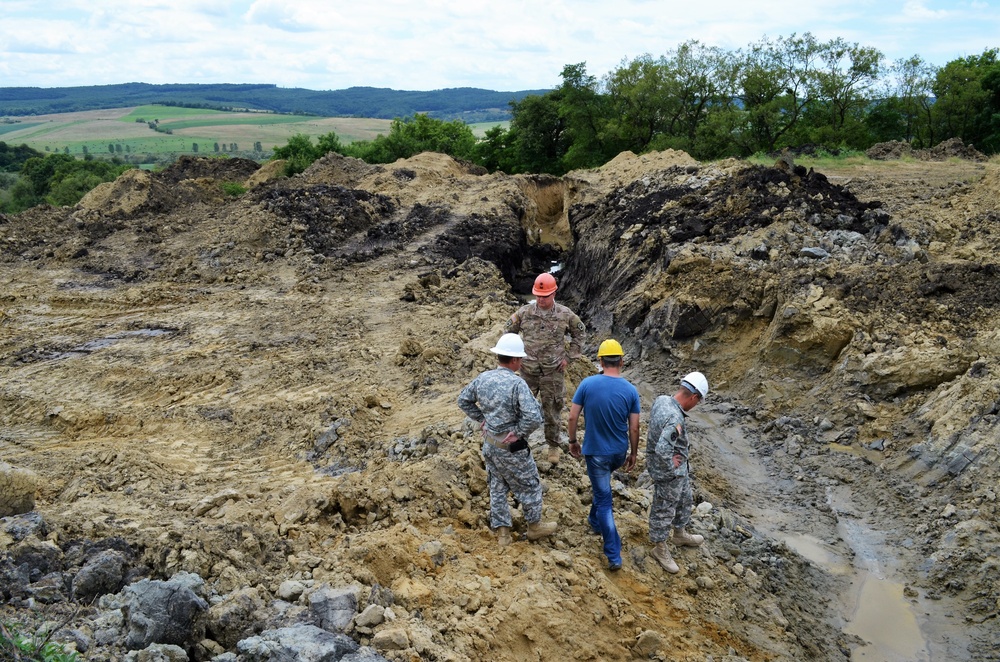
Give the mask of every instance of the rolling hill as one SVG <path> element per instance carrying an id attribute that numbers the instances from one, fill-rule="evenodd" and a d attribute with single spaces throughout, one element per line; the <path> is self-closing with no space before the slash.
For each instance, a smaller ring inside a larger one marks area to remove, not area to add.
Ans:
<path id="1" fill-rule="evenodd" d="M 134 82 L 113 85 L 51 88 L 19 87 L 0 87 L 0 116 L 29 116 L 139 106 L 153 104 L 222 110 L 240 109 L 288 114 L 304 114 L 325 117 L 357 117 L 389 119 L 423 113 L 441 120 L 460 119 L 468 123 L 509 120 L 510 115 L 509 102 L 533 94 L 544 94 L 549 90 L 531 90 L 503 92 L 474 88 L 453 88 L 430 91 L 407 91 L 369 87 L 354 87 L 342 90 L 321 91 L 298 88 L 282 88 L 272 84 L 151 84 Z"/>

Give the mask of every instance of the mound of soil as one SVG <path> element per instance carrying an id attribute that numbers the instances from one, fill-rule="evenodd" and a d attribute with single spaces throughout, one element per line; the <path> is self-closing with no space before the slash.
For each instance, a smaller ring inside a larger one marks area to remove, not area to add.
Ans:
<path id="1" fill-rule="evenodd" d="M 971 145 L 966 146 L 960 138 L 952 138 L 927 149 L 914 149 L 908 143 L 900 141 L 892 141 L 875 144 L 866 151 L 868 158 L 879 160 L 893 160 L 911 156 L 922 161 L 943 161 L 953 158 L 962 159 L 977 162 L 984 162 L 989 159 Z"/>

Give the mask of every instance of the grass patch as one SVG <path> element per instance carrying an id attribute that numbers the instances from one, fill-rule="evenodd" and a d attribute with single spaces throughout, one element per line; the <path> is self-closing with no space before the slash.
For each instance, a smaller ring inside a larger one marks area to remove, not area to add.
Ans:
<path id="1" fill-rule="evenodd" d="M 842 167 L 869 164 L 873 162 L 865 153 L 860 151 L 846 150 L 833 154 L 821 149 L 810 155 L 793 155 L 794 164 L 817 169 L 829 167 Z M 764 153 L 758 153 L 746 158 L 747 162 L 758 165 L 773 165 L 780 157 Z"/>
<path id="2" fill-rule="evenodd" d="M 282 124 L 299 123 L 316 118 L 310 116 L 278 115 L 267 115 L 248 117 L 242 114 L 237 116 L 206 117 L 200 119 L 172 120 L 164 122 L 161 117 L 161 125 L 172 130 L 221 126 L 260 126 Z"/>
<path id="3" fill-rule="evenodd" d="M 184 118 L 195 116 L 222 115 L 229 115 L 230 113 L 223 111 L 160 105 L 145 105 L 134 108 L 130 113 L 118 119 L 122 122 L 135 122 L 139 120 L 147 121 Z"/>
<path id="4" fill-rule="evenodd" d="M 42 124 L 42 122 L 13 122 L 9 123 L 0 123 L 0 136 L 5 134 L 32 128 L 33 127 Z"/>
<path id="5" fill-rule="evenodd" d="M 246 187 L 237 182 L 221 182 L 220 187 L 227 196 L 234 197 L 239 197 L 247 191 Z"/>

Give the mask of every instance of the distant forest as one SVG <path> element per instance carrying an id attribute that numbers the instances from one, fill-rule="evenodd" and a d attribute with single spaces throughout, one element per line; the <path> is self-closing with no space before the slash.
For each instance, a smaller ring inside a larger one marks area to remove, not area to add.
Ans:
<path id="1" fill-rule="evenodd" d="M 422 113 L 440 120 L 460 120 L 467 123 L 510 120 L 510 101 L 519 101 L 529 95 L 542 95 L 552 90 L 532 90 L 501 92 L 476 88 L 453 88 L 430 91 L 403 91 L 384 88 L 354 87 L 342 90 L 320 91 L 298 88 L 280 88 L 273 84 L 166 84 L 126 83 L 111 85 L 49 88 L 21 87 L 0 87 L 0 116 L 38 115 L 156 104 L 223 110 L 253 110 L 289 114 L 303 114 L 327 117 L 357 117 L 391 119 Z"/>

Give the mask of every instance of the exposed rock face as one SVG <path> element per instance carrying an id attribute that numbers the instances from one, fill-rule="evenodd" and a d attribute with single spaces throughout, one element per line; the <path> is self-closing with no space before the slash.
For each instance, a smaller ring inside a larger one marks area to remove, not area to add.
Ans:
<path id="1" fill-rule="evenodd" d="M 929 600 L 967 618 L 927 645 L 942 659 L 983 659 L 997 649 L 997 503 L 1000 382 L 1000 173 L 994 163 L 922 163 L 836 175 L 803 169 L 787 156 L 767 167 L 732 161 L 702 165 L 683 153 L 623 154 L 602 168 L 554 177 L 493 175 L 434 153 L 379 167 L 330 154 L 297 177 L 282 179 L 273 165 L 191 158 L 162 173 L 128 173 L 70 209 L 41 207 L 1 219 L 0 412 L 4 460 L 39 479 L 0 495 L 18 506 L 0 529 L 0 594 L 5 619 L 44 604 L 50 621 L 80 602 L 94 605 L 55 638 L 103 659 L 182 652 L 194 659 L 599 659 L 657 658 L 838 659 L 859 642 L 843 632 L 837 599 L 848 580 L 801 557 L 767 527 L 773 518 L 852 559 L 844 522 L 877 529 L 913 600 Z M 651 486 L 644 470 L 614 476 L 615 510 L 626 551 L 624 570 L 611 576 L 585 522 L 591 496 L 581 464 L 539 462 L 546 488 L 545 517 L 560 521 L 560 531 L 545 543 L 529 543 L 516 516 L 513 544 L 501 551 L 487 526 L 489 503 L 479 438 L 454 405 L 459 389 L 495 360 L 489 351 L 539 271 L 557 268 L 559 299 L 581 314 L 591 332 L 584 359 L 567 368 L 568 390 L 595 370 L 591 358 L 600 340 L 613 335 L 627 348 L 626 376 L 640 387 L 645 417 L 653 396 L 673 392 L 679 375 L 696 368 L 708 374 L 713 393 L 693 417 L 697 512 L 691 528 L 707 538 L 703 548 L 678 551 L 682 574 L 668 578 L 650 558 L 646 528 Z M 242 183 L 248 192 L 235 198 L 223 193 L 221 182 Z"/>

